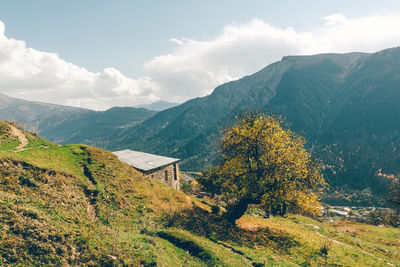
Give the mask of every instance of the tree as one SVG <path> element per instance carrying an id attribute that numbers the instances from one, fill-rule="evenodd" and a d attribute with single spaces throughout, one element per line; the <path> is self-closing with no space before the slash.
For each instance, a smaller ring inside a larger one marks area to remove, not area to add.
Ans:
<path id="1" fill-rule="evenodd" d="M 317 192 L 325 183 L 318 164 L 304 148 L 305 140 L 289 130 L 285 130 L 278 119 L 262 114 L 248 113 L 239 119 L 232 127 L 225 129 L 220 144 L 220 157 L 219 164 L 205 172 L 199 182 L 206 190 L 210 187 L 212 193 L 223 195 L 228 203 L 228 207 L 226 215 L 228 220 L 233 223 L 244 214 L 249 204 L 261 204 L 268 214 L 283 215 L 289 210 L 309 213 L 314 215 L 320 212 Z"/>

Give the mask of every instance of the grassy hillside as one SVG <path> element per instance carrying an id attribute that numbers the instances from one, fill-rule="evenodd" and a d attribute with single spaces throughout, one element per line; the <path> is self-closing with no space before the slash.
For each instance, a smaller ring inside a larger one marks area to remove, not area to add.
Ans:
<path id="1" fill-rule="evenodd" d="M 297 215 L 291 215 L 286 218 L 276 218 L 264 219 L 255 213 L 248 214 L 239 220 L 236 227 L 228 226 L 220 216 L 212 213 L 209 205 L 145 177 L 117 159 L 112 153 L 97 148 L 81 145 L 68 145 L 62 146 L 51 143 L 34 134 L 21 130 L 30 142 L 21 152 L 14 152 L 20 141 L 13 134 L 9 123 L 0 122 L 0 264 L 37 266 L 46 265 L 93 265 L 199 266 L 298 266 L 330 264 L 368 266 L 383 266 L 387 264 L 400 265 L 400 230 L 395 228 L 370 226 L 348 222 L 332 223 L 320 222 Z"/>
<path id="2" fill-rule="evenodd" d="M 75 264 L 79 263 L 92 264 L 118 262 L 128 264 L 137 264 L 141 262 L 154 262 L 164 251 L 158 251 L 160 246 L 166 246 L 160 240 L 152 241 L 152 237 L 140 234 L 141 225 L 153 217 L 159 218 L 162 214 L 185 208 L 189 208 L 193 205 L 191 199 L 183 194 L 147 179 L 127 165 L 122 163 L 111 153 L 91 147 L 76 145 L 61 146 L 50 143 L 38 137 L 25 132 L 30 142 L 27 150 L 16 153 L 11 148 L 19 143 L 12 139 L 7 143 L 8 127 L 2 122 L 2 144 L 6 142 L 6 148 L 0 154 L 1 200 L 1 228 L 0 255 L 4 263 L 41 264 Z"/>

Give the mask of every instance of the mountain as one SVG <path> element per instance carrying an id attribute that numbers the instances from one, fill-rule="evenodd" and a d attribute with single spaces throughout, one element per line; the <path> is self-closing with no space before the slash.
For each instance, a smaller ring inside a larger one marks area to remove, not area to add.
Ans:
<path id="1" fill-rule="evenodd" d="M 341 220 L 332 223 L 292 214 L 284 217 L 263 218 L 255 208 L 237 221 L 235 226 L 226 223 L 221 215 L 211 211 L 211 207 L 206 198 L 200 200 L 145 176 L 121 161 L 113 153 L 85 145 L 57 145 L 22 129 L 13 124 L 0 121 L 0 265 L 5 266 L 250 266 L 346 266 L 350 262 L 360 266 L 399 266 L 400 232 L 395 228 L 387 226 L 381 227 Z M 16 149 L 22 139 L 27 141 L 22 150 Z"/>
<path id="2" fill-rule="evenodd" d="M 126 148 L 164 155 L 182 159 L 182 170 L 199 171 L 212 164 L 218 149 L 217 144 L 222 129 L 232 124 L 236 115 L 248 110 L 281 115 L 288 127 L 308 140 L 308 149 L 323 162 L 325 169 L 325 176 L 331 186 L 330 193 L 325 199 L 331 203 L 344 204 L 372 205 L 379 203 L 372 195 L 382 195 L 391 177 L 400 175 L 400 120 L 400 48 L 393 48 L 374 53 L 322 54 L 310 56 L 290 56 L 270 65 L 256 73 L 217 87 L 210 95 L 190 100 L 180 105 L 158 112 L 129 108 L 115 108 L 104 112 L 100 112 L 18 100 L 13 107 L 11 98 L 0 98 L 0 115 L 4 118 L 5 111 L 12 115 L 5 118 L 20 121 L 28 124 L 28 129 L 37 129 L 42 136 L 59 143 L 82 143 L 94 145 L 111 150 Z"/>
<path id="3" fill-rule="evenodd" d="M 327 101 L 323 96 L 341 82 L 341 75 L 345 76 L 349 71 L 346 67 L 368 56 L 367 54 L 355 53 L 354 54 L 338 55 L 328 54 L 324 55 L 297 57 L 286 57 L 281 61 L 270 65 L 259 72 L 236 81 L 230 82 L 217 87 L 209 96 L 194 99 L 173 108 L 160 112 L 137 127 L 126 128 L 115 136 L 121 146 L 136 148 L 156 152 L 162 152 L 184 158 L 184 165 L 189 169 L 197 167 L 201 168 L 209 162 L 216 151 L 215 142 L 219 135 L 219 131 L 233 121 L 235 115 L 245 110 L 268 111 L 276 110 L 284 116 L 291 110 L 295 110 L 290 114 L 297 115 L 297 109 L 301 108 L 300 112 L 304 112 L 304 116 L 297 116 L 302 120 L 298 122 L 286 118 L 291 125 L 292 130 L 303 133 L 311 127 L 313 131 L 306 131 L 307 138 L 319 131 L 319 125 L 313 125 L 320 123 L 320 119 L 313 117 L 309 118 L 310 115 L 321 116 L 317 109 L 322 109 L 318 105 L 325 105 Z M 302 85 L 309 92 L 306 92 L 296 84 L 291 88 L 287 88 L 296 75 L 305 78 Z M 285 92 L 292 98 L 287 98 L 288 104 L 284 110 L 280 102 L 285 100 Z M 331 74 L 332 69 L 337 72 L 337 69 L 343 69 L 342 73 Z M 294 107 L 297 103 L 301 107 Z M 306 74 L 313 77 L 305 77 Z M 312 79 L 319 79 L 317 82 Z"/>
<path id="4" fill-rule="evenodd" d="M 308 148 L 325 163 L 326 177 L 333 188 L 337 187 L 362 190 L 371 189 L 376 193 L 384 193 L 387 176 L 400 174 L 400 119 L 400 48 L 392 48 L 375 53 L 323 54 L 311 56 L 292 56 L 286 57 L 254 74 L 219 86 L 208 96 L 194 99 L 180 105 L 158 113 L 137 126 L 129 127 L 116 132 L 112 138 L 114 142 L 107 147 L 112 148 L 130 148 L 182 158 L 182 168 L 189 170 L 200 170 L 210 164 L 217 150 L 217 141 L 220 136 L 220 131 L 234 121 L 234 116 L 246 110 L 263 111 L 282 116 L 290 129 L 303 136 L 309 141 Z"/>
<path id="5" fill-rule="evenodd" d="M 107 137 L 119 129 L 135 126 L 158 112 L 142 108 L 126 107 L 115 107 L 104 111 L 96 111 L 80 114 L 74 114 L 65 119 L 62 123 L 55 125 L 50 125 L 39 132 L 43 137 L 48 138 L 54 142 L 64 144 L 77 143 L 81 143 L 100 146 L 103 144 L 112 143 Z"/>
<path id="6" fill-rule="evenodd" d="M 42 136 L 58 143 L 75 143 L 98 144 L 105 143 L 108 135 L 118 129 L 135 125 L 157 113 L 143 108 L 123 107 L 117 107 L 109 109 L 105 111 L 96 111 L 80 108 L 29 101 L 13 98 L 0 94 L 0 120 L 4 120 L 17 121 L 25 126 L 27 130 L 37 132 Z"/>
<path id="7" fill-rule="evenodd" d="M 141 105 L 137 106 L 140 108 L 144 108 L 149 110 L 160 111 L 171 108 L 180 104 L 176 103 L 170 102 L 159 100 L 161 101 L 157 101 L 150 104 L 145 105 Z"/>
<path id="8" fill-rule="evenodd" d="M 29 130 L 37 132 L 38 131 L 42 131 L 50 127 L 63 123 L 65 119 L 69 118 L 70 116 L 74 116 L 93 113 L 94 111 L 86 109 L 50 104 L 30 101 L 14 98 L 1 94 L 0 95 L 0 120 L 6 120 L 17 121 L 25 126 Z"/>

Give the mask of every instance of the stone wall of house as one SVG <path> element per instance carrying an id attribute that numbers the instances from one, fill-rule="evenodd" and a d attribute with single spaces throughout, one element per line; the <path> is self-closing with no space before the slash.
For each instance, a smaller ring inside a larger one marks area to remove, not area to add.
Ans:
<path id="1" fill-rule="evenodd" d="M 163 168 L 156 171 L 152 173 L 146 174 L 148 175 L 152 178 L 174 188 L 178 190 L 180 190 L 180 176 L 179 165 L 180 164 L 176 163 L 174 164 L 168 165 Z M 175 169 L 177 171 L 174 171 L 174 167 Z"/>

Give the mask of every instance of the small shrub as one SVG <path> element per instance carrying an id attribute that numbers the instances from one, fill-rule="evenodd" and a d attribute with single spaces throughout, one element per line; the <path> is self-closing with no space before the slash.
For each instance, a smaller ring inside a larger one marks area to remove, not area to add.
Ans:
<path id="1" fill-rule="evenodd" d="M 37 187 L 37 186 L 33 180 L 29 177 L 27 177 L 24 175 L 25 176 L 20 176 L 19 178 L 19 182 L 21 186 L 33 187 Z"/>
<path id="2" fill-rule="evenodd" d="M 331 248 L 332 244 L 332 240 L 331 239 L 328 239 L 324 240 L 320 249 L 320 252 L 322 256 L 327 257 Z"/>
<path id="3" fill-rule="evenodd" d="M 183 184 L 182 182 L 181 189 L 182 191 L 188 194 L 191 194 L 192 192 L 192 187 L 190 183 L 186 182 L 184 182 Z"/>

